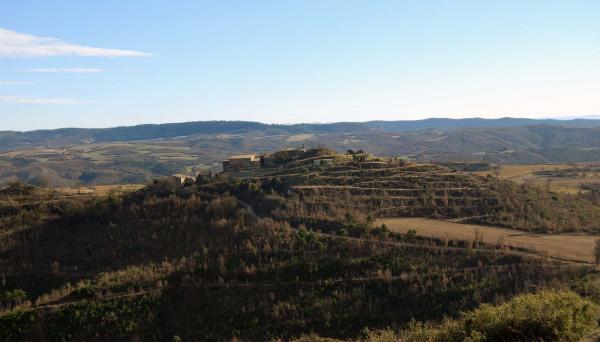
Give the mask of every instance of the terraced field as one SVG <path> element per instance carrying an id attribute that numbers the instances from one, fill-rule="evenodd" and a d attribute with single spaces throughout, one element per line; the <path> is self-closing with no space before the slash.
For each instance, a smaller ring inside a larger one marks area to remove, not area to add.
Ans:
<path id="1" fill-rule="evenodd" d="M 560 201 L 555 202 L 552 196 L 542 191 L 528 190 L 512 183 L 499 181 L 493 177 L 484 177 L 456 171 L 430 164 L 396 164 L 390 161 L 388 165 L 384 164 L 372 169 L 368 163 L 342 163 L 323 169 L 311 169 L 303 175 L 294 171 L 289 173 L 292 196 L 297 196 L 297 200 L 286 214 L 308 221 L 312 218 L 341 217 L 349 214 L 360 220 L 369 216 L 379 218 L 373 225 L 378 226 L 384 223 L 393 231 L 402 232 L 413 229 L 422 235 L 461 240 L 482 239 L 483 242 L 536 251 L 554 258 L 586 263 L 593 262 L 593 252 L 595 241 L 600 235 L 558 234 L 538 234 L 522 231 L 531 230 L 521 223 L 540 213 L 535 211 L 546 206 L 550 214 L 566 209 Z M 547 165 L 544 169 L 528 167 L 513 170 L 512 177 L 518 177 L 526 172 L 562 170 Z M 570 232 L 578 230 L 570 226 L 570 221 L 566 220 L 559 231 Z M 454 219 L 462 222 L 481 223 L 486 225 L 456 223 L 438 219 Z M 510 222 L 504 218 L 509 215 L 522 216 L 520 220 Z M 493 227 L 495 221 L 519 230 Z M 523 211 L 533 199 L 539 208 L 531 207 Z"/>
<path id="2" fill-rule="evenodd" d="M 244 180 L 243 188 L 260 188 L 266 193 L 277 193 L 284 198 L 277 199 L 287 204 L 277 208 L 273 214 L 277 217 L 293 217 L 298 223 L 314 225 L 320 222 L 344 219 L 348 222 L 362 222 L 376 218 L 419 217 L 439 219 L 460 219 L 466 223 L 500 226 L 538 233 L 600 233 L 600 208 L 584 196 L 556 193 L 540 187 L 522 185 L 490 176 L 479 176 L 431 164 L 413 164 L 394 159 L 380 159 L 362 162 L 338 160 L 335 165 L 314 167 L 312 163 Z"/>
<path id="3" fill-rule="evenodd" d="M 361 212 L 365 215 L 369 213 L 383 217 L 412 216 L 424 214 L 437 214 L 447 216 L 462 216 L 475 214 L 482 200 L 487 201 L 483 194 L 489 186 L 489 180 L 482 177 L 476 177 L 428 164 L 397 166 L 373 169 L 362 168 L 361 164 L 350 163 L 327 168 L 321 172 L 308 175 L 302 184 L 292 186 L 292 190 L 301 197 L 304 203 L 314 210 L 326 209 L 334 205 L 346 205 L 351 207 L 362 208 Z M 495 205 L 492 199 L 488 205 Z M 460 213 L 453 208 L 460 208 Z"/>

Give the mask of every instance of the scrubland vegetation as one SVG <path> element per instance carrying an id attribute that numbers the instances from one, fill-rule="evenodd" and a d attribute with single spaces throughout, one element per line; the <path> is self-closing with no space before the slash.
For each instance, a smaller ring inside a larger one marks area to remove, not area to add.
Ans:
<path id="1" fill-rule="evenodd" d="M 319 223 L 326 226 L 328 221 L 365 221 L 369 215 L 373 217 L 423 217 L 461 219 L 466 222 L 506 227 L 523 230 L 547 233 L 572 232 L 596 232 L 600 230 L 600 208 L 597 202 L 585 195 L 573 195 L 554 193 L 539 187 L 499 180 L 494 177 L 477 177 L 433 165 L 422 164 L 412 165 L 399 165 L 375 169 L 365 168 L 358 163 L 309 171 L 305 173 L 286 173 L 273 177 L 243 181 L 238 192 L 260 192 L 262 196 L 249 196 L 254 200 L 261 198 L 264 203 L 255 203 L 258 208 L 266 203 L 283 203 L 273 212 L 280 217 L 311 225 Z"/>
<path id="2" fill-rule="evenodd" d="M 183 188 L 165 179 L 135 192 L 93 197 L 61 196 L 57 206 L 41 194 L 40 189 L 14 186 L 1 194 L 2 209 L 7 213 L 0 238 L 0 340 L 15 341 L 112 340 L 255 341 L 300 339 L 304 341 L 333 339 L 379 341 L 513 340 L 517 338 L 574 341 L 597 331 L 598 275 L 592 266 L 531 256 L 481 241 L 448 240 L 393 233 L 384 225 L 374 224 L 377 217 L 396 216 L 449 217 L 528 230 L 557 232 L 578 229 L 570 225 L 577 218 L 582 232 L 594 231 L 598 209 L 590 199 L 559 195 L 486 177 L 481 178 L 430 165 L 410 165 L 397 160 L 384 167 L 354 161 L 329 167 L 296 167 L 270 176 L 243 180 L 216 180 Z M 23 218 L 24 206 L 29 204 L 35 219 Z"/>
<path id="3" fill-rule="evenodd" d="M 459 318 L 446 320 L 441 325 L 437 326 L 415 322 L 410 322 L 407 328 L 399 332 L 392 329 L 363 329 L 363 335 L 359 340 L 366 342 L 385 342 L 484 341 L 578 341 L 593 334 L 597 329 L 597 319 L 600 307 L 595 303 L 585 299 L 570 291 L 543 291 L 536 294 L 521 295 L 503 304 L 496 306 L 485 304 L 472 311 L 462 313 Z M 304 342 L 313 341 L 328 341 L 314 335 L 305 337 L 295 340 Z"/>

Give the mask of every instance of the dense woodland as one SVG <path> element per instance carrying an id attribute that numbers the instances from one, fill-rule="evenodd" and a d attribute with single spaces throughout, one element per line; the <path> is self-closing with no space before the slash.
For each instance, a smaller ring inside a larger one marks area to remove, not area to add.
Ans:
<path id="1" fill-rule="evenodd" d="M 396 160 L 392 166 L 376 169 L 354 161 L 343 166 L 291 168 L 269 177 L 241 180 L 216 179 L 183 188 L 166 179 L 131 194 L 99 197 L 61 195 L 56 192 L 15 184 L 0 193 L 0 341 L 117 340 L 171 341 L 276 340 L 362 339 L 370 341 L 391 341 L 402 338 L 413 341 L 478 340 L 512 340 L 515 336 L 575 340 L 595 332 L 600 289 L 595 269 L 589 265 L 571 264 L 476 241 L 442 240 L 390 233 L 385 226 L 375 226 L 374 219 L 383 215 L 449 217 L 532 230 L 555 232 L 571 230 L 576 217 L 581 231 L 595 231 L 599 211 L 590 198 L 554 195 L 543 189 L 519 186 L 490 177 L 477 177 L 431 165 L 410 165 Z M 541 314 L 530 318 L 524 313 L 538 310 Z M 554 317 L 550 325 L 542 312 Z"/>

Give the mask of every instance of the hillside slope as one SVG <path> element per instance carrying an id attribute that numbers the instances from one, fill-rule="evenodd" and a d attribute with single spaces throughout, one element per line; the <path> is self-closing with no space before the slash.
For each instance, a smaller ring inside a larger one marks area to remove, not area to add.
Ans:
<path id="1" fill-rule="evenodd" d="M 51 213 L 30 207 L 42 216 L 22 226 L 17 215 L 8 224 L 17 227 L 0 236 L 0 274 L 4 275 L 0 291 L 0 339 L 22 341 L 74 339 L 79 340 L 167 340 L 171 339 L 221 341 L 236 337 L 251 341 L 296 337 L 313 332 L 339 338 L 356 338 L 364 327 L 383 328 L 390 326 L 400 328 L 413 319 L 439 321 L 444 315 L 455 316 L 482 303 L 496 303 L 534 288 L 552 288 L 591 272 L 586 265 L 571 265 L 477 241 L 449 241 L 416 237 L 409 234 L 392 234 L 383 226 L 373 226 L 371 211 L 376 204 L 392 215 L 454 215 L 453 206 L 459 207 L 459 216 L 477 214 L 486 209 L 498 214 L 498 204 L 506 200 L 485 189 L 498 185 L 495 180 L 466 175 L 432 165 L 404 165 L 375 169 L 351 162 L 343 166 L 286 169 L 270 176 L 245 180 L 219 179 L 182 188 L 165 180 L 132 194 L 82 200 L 76 197 Z M 505 188 L 506 194 L 517 205 L 504 208 L 523 220 L 523 214 L 542 213 L 536 205 L 521 213 L 529 199 L 542 200 L 542 194 L 519 195 L 519 188 Z M 7 191 L 1 199 L 10 205 L 19 197 L 24 204 L 28 193 Z M 557 200 L 551 209 L 569 209 L 568 204 Z M 37 194 L 28 201 L 36 203 Z"/>
<path id="2" fill-rule="evenodd" d="M 285 170 L 268 176 L 243 180 L 239 183 L 223 182 L 214 184 L 218 192 L 229 192 L 254 201 L 253 207 L 269 216 L 279 217 L 309 226 L 318 226 L 326 231 L 329 222 L 344 222 L 351 227 L 353 222 L 364 222 L 367 218 L 388 217 L 425 217 L 455 219 L 475 223 L 502 226 L 517 229 L 541 232 L 576 232 L 581 231 L 600 232 L 600 206 L 581 195 L 569 195 L 553 193 L 537 187 L 517 184 L 492 177 L 481 177 L 459 172 L 433 164 L 415 164 L 394 160 L 380 162 L 347 162 L 324 168 L 308 166 Z"/>

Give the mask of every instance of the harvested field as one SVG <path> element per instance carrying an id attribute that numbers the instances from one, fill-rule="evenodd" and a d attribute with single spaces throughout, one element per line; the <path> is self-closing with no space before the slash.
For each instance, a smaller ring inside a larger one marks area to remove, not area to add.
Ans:
<path id="1" fill-rule="evenodd" d="M 594 262 L 593 250 L 595 242 L 600 236 L 568 234 L 553 235 L 537 234 L 510 229 L 478 225 L 455 223 L 455 222 L 418 218 L 391 218 L 379 220 L 376 224 L 385 223 L 388 228 L 394 232 L 406 233 L 409 229 L 414 229 L 418 235 L 461 240 L 475 240 L 476 234 L 486 243 L 496 244 L 500 243 L 514 247 L 530 249 L 539 252 L 546 253 L 550 256 L 571 261 L 588 262 Z"/>
<path id="2" fill-rule="evenodd" d="M 502 165 L 496 171 L 498 176 L 503 179 L 507 179 L 515 182 L 519 184 L 528 183 L 526 184 L 537 185 L 544 188 L 549 187 L 552 191 L 564 193 L 575 194 L 579 192 L 581 184 L 592 183 L 600 183 L 600 174 L 597 163 L 579 163 L 575 164 L 543 164 L 521 165 Z M 489 170 L 487 171 L 481 171 L 473 172 L 473 174 L 484 176 L 495 172 Z M 558 177 L 561 171 L 567 171 L 569 170 L 573 171 L 567 177 Z M 552 172 L 556 172 L 556 175 L 552 176 Z M 546 175 L 539 174 L 545 171 Z"/>
<path id="3" fill-rule="evenodd" d="M 569 168 L 570 166 L 566 164 L 526 164 L 522 165 L 503 165 L 499 166 L 499 177 L 504 179 L 508 179 L 512 180 L 516 182 L 522 182 L 528 176 L 532 175 L 534 172 L 539 171 L 560 170 Z M 485 171 L 478 171 L 472 173 L 479 175 L 484 176 L 488 174 L 493 174 L 493 171 L 489 170 Z"/>

